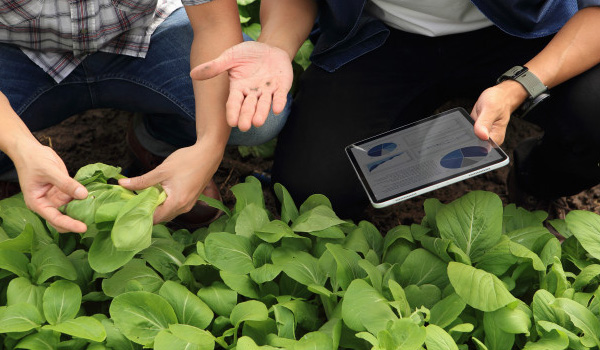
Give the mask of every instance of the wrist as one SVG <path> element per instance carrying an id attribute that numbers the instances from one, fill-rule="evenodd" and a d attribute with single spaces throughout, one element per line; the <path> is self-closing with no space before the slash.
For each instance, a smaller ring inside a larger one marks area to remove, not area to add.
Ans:
<path id="1" fill-rule="evenodd" d="M 227 145 L 227 139 L 223 139 L 222 137 L 213 137 L 208 136 L 197 139 L 195 144 L 190 146 L 198 152 L 212 154 L 216 156 L 221 157 L 224 155 L 225 149 Z"/>
<path id="2" fill-rule="evenodd" d="M 0 124 L 3 128 L 0 128 L 0 150 L 10 156 L 11 151 L 15 148 L 15 144 L 22 138 L 24 137 L 24 128 L 27 129 L 22 121 L 12 108 L 8 99 L 4 94 L 0 92 Z"/>
<path id="3" fill-rule="evenodd" d="M 220 149 L 224 150 L 227 145 L 230 135 L 231 131 L 231 127 L 227 125 L 221 125 L 221 127 L 215 127 L 210 131 L 203 129 L 197 130 L 197 138 L 194 147 L 199 147 L 204 149 L 209 148 L 212 150 L 216 149 Z"/>
<path id="4" fill-rule="evenodd" d="M 264 33 L 261 33 L 257 39 L 257 43 L 258 42 L 265 44 L 271 47 L 271 48 L 275 48 L 284 51 L 288 55 L 290 62 L 294 59 L 297 52 L 299 48 L 292 44 L 291 40 L 279 39 L 278 37 Z"/>
<path id="5" fill-rule="evenodd" d="M 529 98 L 529 94 L 522 85 L 515 81 L 511 80 L 506 80 L 496 85 L 496 88 L 501 89 L 506 101 L 510 108 L 511 112 L 516 110 L 520 106 Z"/>
<path id="6" fill-rule="evenodd" d="M 10 118 L 7 120 L 2 120 L 3 127 L 0 136 L 0 150 L 6 154 L 10 158 L 14 161 L 20 156 L 32 151 L 32 147 L 41 146 L 39 142 L 35 137 L 23 123 L 17 115 L 15 118 Z"/>
<path id="7" fill-rule="evenodd" d="M 497 85 L 505 84 L 503 85 L 511 92 L 508 94 L 514 98 L 509 102 L 511 110 L 513 116 L 518 117 L 523 117 L 538 104 L 549 96 L 547 86 L 532 72 L 527 67 L 521 66 L 514 66 L 500 76 L 497 80 Z M 523 89 L 526 95 L 523 99 Z M 522 89 L 519 89 L 516 84 L 520 85 Z M 514 82 L 509 85 L 508 82 Z"/>
<path id="8" fill-rule="evenodd" d="M 31 158 L 31 154 L 40 154 L 40 148 L 44 147 L 32 134 L 32 137 L 19 137 L 14 140 L 9 147 L 5 153 L 16 163 Z"/>

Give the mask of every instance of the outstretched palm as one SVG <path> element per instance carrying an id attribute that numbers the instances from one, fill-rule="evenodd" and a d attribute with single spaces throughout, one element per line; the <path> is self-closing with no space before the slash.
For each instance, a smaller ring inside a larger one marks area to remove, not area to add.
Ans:
<path id="1" fill-rule="evenodd" d="M 205 63 L 194 68 L 191 73 L 191 77 L 196 80 L 203 80 L 208 79 L 227 71 L 230 79 L 230 92 L 226 107 L 228 124 L 233 127 L 237 126 L 241 131 L 246 131 L 253 125 L 257 127 L 263 125 L 272 106 L 273 112 L 277 114 L 283 111 L 287 100 L 287 94 L 291 87 L 293 79 L 293 72 L 290 58 L 284 50 L 258 42 L 245 42 L 234 46 L 227 50 L 215 60 Z"/>

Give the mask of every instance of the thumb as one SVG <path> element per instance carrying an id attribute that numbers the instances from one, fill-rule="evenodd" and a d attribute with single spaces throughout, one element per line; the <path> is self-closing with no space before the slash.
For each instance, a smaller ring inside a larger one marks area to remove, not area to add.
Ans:
<path id="1" fill-rule="evenodd" d="M 134 191 L 144 189 L 154 185 L 160 182 L 158 178 L 158 172 L 154 170 L 144 174 L 136 177 L 128 178 L 122 178 L 118 180 L 119 185 L 127 189 Z"/>
<path id="2" fill-rule="evenodd" d="M 480 112 L 476 105 L 471 112 L 471 117 L 475 120 L 474 127 L 474 134 L 480 139 L 485 141 L 489 139 L 491 127 L 492 127 L 492 120 L 487 120 L 485 112 Z"/>
<path id="3" fill-rule="evenodd" d="M 191 70 L 190 75 L 193 80 L 204 80 L 212 78 L 232 68 L 234 64 L 234 60 L 231 49 L 228 49 L 215 59 L 204 63 L 197 66 Z"/>
<path id="4" fill-rule="evenodd" d="M 474 132 L 476 136 L 480 139 L 485 141 L 489 139 L 490 135 L 491 123 L 489 126 L 485 124 L 485 121 L 481 118 L 479 118 L 475 123 L 474 128 Z"/>

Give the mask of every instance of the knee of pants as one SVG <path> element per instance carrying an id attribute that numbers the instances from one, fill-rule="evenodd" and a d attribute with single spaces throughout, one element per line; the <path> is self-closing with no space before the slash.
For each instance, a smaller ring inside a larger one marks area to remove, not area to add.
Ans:
<path id="1" fill-rule="evenodd" d="M 536 158 L 543 159 L 536 162 L 541 166 L 545 166 L 548 170 L 552 167 L 571 168 L 560 171 L 576 173 L 583 171 L 588 174 L 597 173 L 600 160 L 600 119 L 598 115 L 600 96 L 600 64 L 587 71 L 552 89 L 550 98 L 535 109 L 532 121 L 542 126 L 544 133 L 543 141 L 536 153 Z"/>
<path id="2" fill-rule="evenodd" d="M 600 118 L 598 118 L 598 110 L 600 106 L 600 65 L 597 66 L 559 85 L 551 90 L 551 96 L 546 103 L 542 104 L 540 109 L 536 114 L 534 122 L 540 124 L 544 129 L 548 129 L 551 133 L 576 135 L 584 143 L 595 143 L 597 146 L 600 142 Z"/>

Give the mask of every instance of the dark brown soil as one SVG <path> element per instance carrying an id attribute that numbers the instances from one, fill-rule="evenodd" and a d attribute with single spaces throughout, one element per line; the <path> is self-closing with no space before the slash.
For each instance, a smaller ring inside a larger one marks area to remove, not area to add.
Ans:
<path id="1" fill-rule="evenodd" d="M 125 139 L 126 128 L 132 114 L 127 112 L 112 110 L 91 110 L 85 113 L 73 116 L 56 126 L 34 133 L 44 144 L 49 145 L 62 157 L 70 172 L 74 173 L 78 168 L 91 163 L 100 162 L 125 168 L 131 164 L 133 157 L 128 151 Z M 426 198 L 437 198 L 445 204 L 472 190 L 484 190 L 493 192 L 499 195 L 505 204 L 508 204 L 506 186 L 506 178 L 509 166 L 457 183 L 383 209 L 367 209 L 368 219 L 384 232 L 399 224 L 419 223 L 424 215 L 423 203 Z M 262 172 L 270 169 L 273 160 L 249 157 L 243 158 L 235 147 L 228 147 L 220 168 L 215 176 L 215 181 L 220 187 L 225 204 L 231 207 L 235 200 L 229 188 L 242 181 L 254 171 Z M 548 210 L 551 216 L 561 218 L 569 211 L 579 209 L 600 213 L 600 185 L 574 196 L 563 198 L 559 203 Z M 541 133 L 534 125 L 520 120 L 513 120 L 509 126 L 503 148 L 509 155 L 520 140 Z M 278 213 L 279 207 L 276 199 L 269 191 L 264 190 L 267 207 L 274 213 Z"/>

